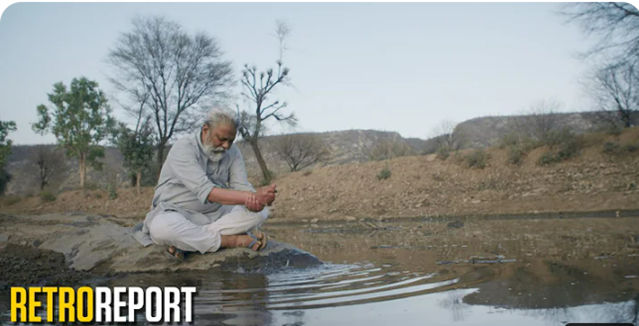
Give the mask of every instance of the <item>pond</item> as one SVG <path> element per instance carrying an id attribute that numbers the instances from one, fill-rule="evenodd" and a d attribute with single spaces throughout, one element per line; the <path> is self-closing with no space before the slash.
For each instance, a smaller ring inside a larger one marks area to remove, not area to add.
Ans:
<path id="1" fill-rule="evenodd" d="M 264 228 L 274 240 L 290 243 L 317 256 L 325 264 L 303 268 L 285 266 L 264 272 L 224 271 L 147 274 L 135 274 L 111 280 L 111 285 L 194 285 L 199 290 L 194 302 L 195 325 L 425 325 L 563 325 L 567 323 L 637 323 L 639 291 L 639 227 L 636 218 L 591 218 L 531 219 L 467 219 L 432 221 L 425 219 L 399 220 L 362 220 L 318 224 L 270 221 Z"/>

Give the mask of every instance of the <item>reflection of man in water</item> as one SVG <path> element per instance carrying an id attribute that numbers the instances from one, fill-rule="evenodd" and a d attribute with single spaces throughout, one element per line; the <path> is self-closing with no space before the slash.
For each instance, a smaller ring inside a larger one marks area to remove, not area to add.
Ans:
<path id="1" fill-rule="evenodd" d="M 144 222 L 143 230 L 155 244 L 168 246 L 167 252 L 179 258 L 183 258 L 183 251 L 214 252 L 223 247 L 246 247 L 258 251 L 266 246 L 266 235 L 256 229 L 268 217 L 268 206 L 274 201 L 276 192 L 275 185 L 266 186 L 255 190 L 247 179 L 243 158 L 237 146 L 233 145 L 237 129 L 236 121 L 228 114 L 213 110 L 200 130 L 189 136 L 180 139 L 172 146 L 163 165 L 152 203 L 152 207 Z"/>

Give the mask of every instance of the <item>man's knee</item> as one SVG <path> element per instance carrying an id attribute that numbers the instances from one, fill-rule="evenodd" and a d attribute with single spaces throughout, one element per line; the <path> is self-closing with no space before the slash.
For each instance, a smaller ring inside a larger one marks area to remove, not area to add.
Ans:
<path id="1" fill-rule="evenodd" d="M 148 226 L 151 237 L 155 242 L 168 242 L 172 241 L 176 234 L 175 230 L 178 223 L 182 220 L 184 220 L 183 216 L 176 212 L 166 212 L 157 215 L 151 222 L 149 226 Z"/>
<path id="2" fill-rule="evenodd" d="M 262 211 L 258 212 L 260 220 L 260 223 L 264 222 L 268 217 L 269 217 L 270 213 L 269 207 L 265 207 Z"/>
<path id="3" fill-rule="evenodd" d="M 261 211 L 257 212 L 254 212 L 250 211 L 244 207 L 242 207 L 243 213 L 244 214 L 252 219 L 254 223 L 258 224 L 258 225 L 262 223 L 268 218 L 269 214 L 269 209 L 270 208 L 266 207 Z"/>

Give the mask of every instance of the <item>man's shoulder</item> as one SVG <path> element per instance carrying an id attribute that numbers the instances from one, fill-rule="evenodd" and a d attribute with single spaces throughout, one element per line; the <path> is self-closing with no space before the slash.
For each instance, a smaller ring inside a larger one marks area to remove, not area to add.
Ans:
<path id="1" fill-rule="evenodd" d="M 232 144 L 228 151 L 227 151 L 229 155 L 233 158 L 236 158 L 243 159 L 242 153 L 237 145 L 238 144 Z"/>
<path id="2" fill-rule="evenodd" d="M 197 147 L 197 143 L 193 134 L 188 134 L 180 138 L 171 145 L 171 147 L 170 151 L 173 152 L 175 151 L 182 152 L 186 150 L 188 151 L 195 150 Z"/>
<path id="3" fill-rule="evenodd" d="M 184 145 L 188 144 L 191 145 L 195 145 L 197 144 L 196 139 L 196 137 L 194 133 L 190 133 L 181 137 L 175 142 L 174 146 L 179 144 L 180 145 Z"/>

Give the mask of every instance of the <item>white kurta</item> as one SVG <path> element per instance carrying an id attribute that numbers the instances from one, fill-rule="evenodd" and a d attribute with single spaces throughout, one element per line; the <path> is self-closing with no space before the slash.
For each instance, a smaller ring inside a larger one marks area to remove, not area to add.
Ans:
<path id="1" fill-rule="evenodd" d="M 246 232 L 262 223 L 268 217 L 268 208 L 256 213 L 248 211 L 244 206 L 227 206 L 208 201 L 208 196 L 213 187 L 246 191 L 255 191 L 252 185 L 248 182 L 243 158 L 237 146 L 233 145 L 223 154 L 218 157 L 210 157 L 203 149 L 199 130 L 191 135 L 180 139 L 172 146 L 163 165 L 158 183 L 156 187 L 150 211 L 146 216 L 141 232 L 135 235 L 136 239 L 146 246 L 152 243 L 163 245 L 172 245 L 183 250 L 205 252 L 213 252 L 219 249 L 222 235 L 238 234 Z"/>

